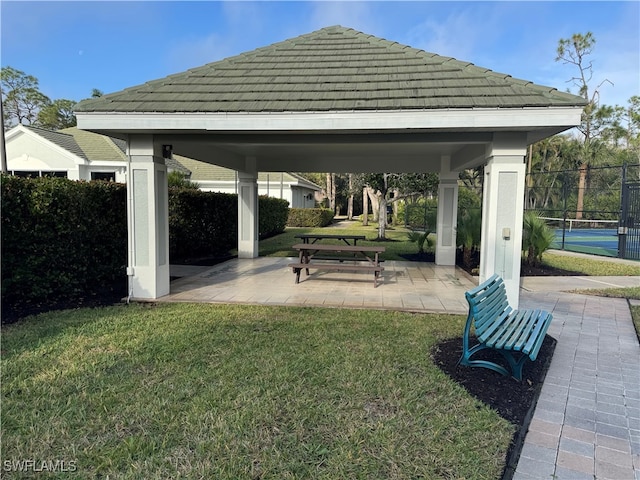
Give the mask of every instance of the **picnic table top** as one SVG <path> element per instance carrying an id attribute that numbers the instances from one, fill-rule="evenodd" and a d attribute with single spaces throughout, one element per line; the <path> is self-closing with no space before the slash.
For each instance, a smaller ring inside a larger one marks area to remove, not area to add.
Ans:
<path id="1" fill-rule="evenodd" d="M 293 250 L 306 250 L 321 251 L 344 252 L 374 252 L 381 253 L 385 251 L 385 247 L 379 246 L 364 246 L 342 245 L 311 244 L 299 243 L 292 246 Z"/>
<path id="2" fill-rule="evenodd" d="M 302 239 L 306 238 L 329 239 L 366 239 L 365 235 L 341 234 L 298 234 L 293 238 L 302 238 Z"/>

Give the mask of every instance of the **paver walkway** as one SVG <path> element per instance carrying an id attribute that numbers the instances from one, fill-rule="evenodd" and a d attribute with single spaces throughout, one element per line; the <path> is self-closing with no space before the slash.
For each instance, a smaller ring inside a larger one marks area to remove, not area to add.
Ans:
<path id="1" fill-rule="evenodd" d="M 557 340 L 556 349 L 537 404 L 513 480 L 548 479 L 566 480 L 581 479 L 640 480 L 640 348 L 626 300 L 556 292 L 523 292 L 521 296 L 521 308 L 543 308 L 552 312 L 554 317 L 548 333 Z"/>

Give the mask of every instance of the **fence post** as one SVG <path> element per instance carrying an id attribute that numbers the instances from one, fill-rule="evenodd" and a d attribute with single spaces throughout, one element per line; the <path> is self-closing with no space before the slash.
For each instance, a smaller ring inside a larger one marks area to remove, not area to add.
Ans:
<path id="1" fill-rule="evenodd" d="M 618 250 L 617 254 L 618 258 L 625 258 L 626 256 L 627 225 L 626 221 L 628 208 L 628 190 L 626 181 L 627 171 L 627 165 L 625 161 L 622 166 L 621 185 L 620 208 L 618 227 Z"/>
<path id="2" fill-rule="evenodd" d="M 563 173 L 563 186 L 562 190 L 563 200 L 563 212 L 562 235 L 562 240 L 561 249 L 565 251 L 565 236 L 566 232 L 567 212 L 567 205 L 568 189 L 569 191 L 568 184 L 568 174 L 566 170 Z"/>

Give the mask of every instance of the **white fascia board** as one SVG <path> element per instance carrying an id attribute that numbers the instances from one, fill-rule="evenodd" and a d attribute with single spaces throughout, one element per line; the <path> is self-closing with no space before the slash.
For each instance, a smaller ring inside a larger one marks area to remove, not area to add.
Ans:
<path id="1" fill-rule="evenodd" d="M 120 168 L 126 168 L 128 164 L 128 161 L 118 160 L 94 160 L 90 161 L 89 165 L 95 167 L 99 167 Z"/>
<path id="2" fill-rule="evenodd" d="M 360 112 L 360 111 L 281 113 L 164 113 L 80 112 L 76 114 L 79 129 L 103 131 L 152 131 L 156 130 L 217 131 L 339 131 L 381 129 L 490 129 L 499 128 L 506 129 L 550 126 L 569 127 L 579 125 L 582 112 L 582 107 L 546 107 L 536 108 L 449 109 L 445 110 L 393 111 Z"/>

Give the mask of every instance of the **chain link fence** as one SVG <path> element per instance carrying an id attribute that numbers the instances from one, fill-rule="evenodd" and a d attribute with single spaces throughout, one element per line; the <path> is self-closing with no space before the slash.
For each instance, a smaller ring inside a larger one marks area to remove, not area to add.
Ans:
<path id="1" fill-rule="evenodd" d="M 623 184 L 640 180 L 640 165 L 624 165 L 620 166 L 590 167 L 586 166 L 571 170 L 528 173 L 526 180 L 525 197 L 525 209 L 536 211 L 556 233 L 554 248 L 608 256 L 624 256 L 619 250 L 618 228 L 622 217 L 622 198 Z"/>

